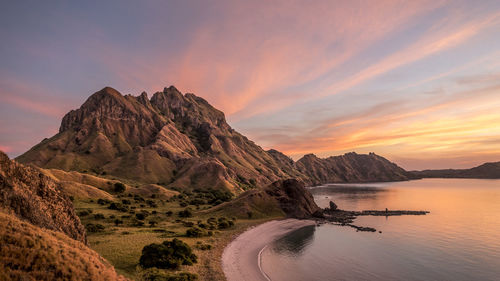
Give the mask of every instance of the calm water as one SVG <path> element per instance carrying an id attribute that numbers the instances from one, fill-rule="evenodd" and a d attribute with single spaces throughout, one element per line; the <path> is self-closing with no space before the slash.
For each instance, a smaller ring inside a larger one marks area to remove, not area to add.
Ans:
<path id="1" fill-rule="evenodd" d="M 311 280 L 484 280 L 500 280 L 500 180 L 438 179 L 427 179 L 415 181 L 392 183 L 343 185 L 332 185 L 310 189 L 320 207 L 326 207 L 331 199 L 342 209 L 351 210 L 386 209 L 427 210 L 432 212 L 425 216 L 380 217 L 361 217 L 354 221 L 356 225 L 374 227 L 383 233 L 356 232 L 353 228 L 330 225 L 314 226 L 302 228 L 276 241 L 262 252 L 262 268 L 272 280 L 300 281 Z"/>

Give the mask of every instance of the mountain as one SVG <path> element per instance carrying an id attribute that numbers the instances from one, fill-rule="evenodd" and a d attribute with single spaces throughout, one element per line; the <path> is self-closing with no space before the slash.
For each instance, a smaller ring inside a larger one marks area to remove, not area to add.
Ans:
<path id="1" fill-rule="evenodd" d="M 309 185 L 338 182 L 398 181 L 411 179 L 413 175 L 376 154 L 362 155 L 353 153 L 322 159 L 310 154 L 296 162 L 276 149 L 266 151 L 228 125 L 222 112 L 216 109 L 203 99 L 193 94 L 183 94 L 172 86 L 154 94 L 150 100 L 145 92 L 138 96 L 123 95 L 114 89 L 107 87 L 91 95 L 79 109 L 71 111 L 64 116 L 58 134 L 41 142 L 15 160 L 24 163 L 29 163 L 47 169 L 57 169 L 95 175 L 112 179 L 118 178 L 125 180 L 132 185 L 155 184 L 175 190 L 221 188 L 237 193 L 258 186 L 264 186 L 281 179 L 296 178 Z"/>
<path id="2" fill-rule="evenodd" d="M 0 151 L 0 209 L 13 214 L 20 218 L 29 222 L 34 225 L 51 230 L 60 231 L 72 238 L 81 242 L 86 243 L 86 235 L 85 230 L 79 219 L 75 213 L 72 203 L 68 196 L 61 192 L 59 183 L 46 176 L 39 169 L 28 167 L 10 160 L 7 155 Z"/>
<path id="3" fill-rule="evenodd" d="M 296 162 L 295 166 L 297 170 L 306 175 L 309 179 L 312 185 L 327 183 L 358 182 L 374 182 L 397 181 L 402 181 L 419 178 L 418 177 L 384 158 L 373 153 L 365 154 L 359 154 L 353 152 L 338 156 L 334 156 L 322 159 L 312 154 L 307 154 Z"/>
<path id="4" fill-rule="evenodd" d="M 228 125 L 222 112 L 214 108 L 203 99 L 193 94 L 182 94 L 172 86 L 153 95 L 149 100 L 145 92 L 137 97 L 129 95 L 124 96 L 114 89 L 107 87 L 93 94 L 79 109 L 71 111 L 63 117 L 58 134 L 45 140 L 17 158 L 18 162 L 34 164 L 41 167 L 108 175 L 143 183 L 156 183 L 173 188 L 227 188 L 234 192 L 260 185 L 265 185 L 282 178 L 295 176 L 295 171 L 282 168 L 269 153 L 233 129 Z"/>
<path id="5" fill-rule="evenodd" d="M 500 162 L 492 162 L 490 163 L 486 163 L 476 167 L 469 169 L 454 169 L 434 170 L 412 171 L 412 173 L 419 177 L 428 178 L 466 178 L 489 179 L 500 179 Z"/>

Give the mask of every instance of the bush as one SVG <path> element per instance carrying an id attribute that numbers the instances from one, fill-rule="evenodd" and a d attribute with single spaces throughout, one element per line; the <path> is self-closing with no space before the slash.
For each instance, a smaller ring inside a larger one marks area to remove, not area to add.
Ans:
<path id="1" fill-rule="evenodd" d="M 131 201 L 127 199 L 122 199 L 121 202 L 122 200 L 122 204 L 126 205 L 130 205 L 131 203 Z"/>
<path id="2" fill-rule="evenodd" d="M 145 199 L 143 198 L 139 195 L 134 195 L 134 200 L 137 202 L 145 202 Z"/>
<path id="3" fill-rule="evenodd" d="M 91 212 L 90 212 L 87 210 L 83 210 L 79 212 L 76 214 L 80 217 L 88 216 Z"/>
<path id="4" fill-rule="evenodd" d="M 103 225 L 99 224 L 92 224 L 90 223 L 86 225 L 86 230 L 89 232 L 93 233 L 100 232 L 104 231 L 105 227 Z"/>
<path id="5" fill-rule="evenodd" d="M 114 185 L 114 191 L 118 193 L 124 192 L 126 188 L 124 184 L 120 182 L 116 182 Z"/>
<path id="6" fill-rule="evenodd" d="M 212 245 L 208 244 L 204 244 L 200 243 L 195 246 L 198 249 L 203 250 L 203 251 L 212 249 Z"/>
<path id="7" fill-rule="evenodd" d="M 191 209 L 187 208 L 184 210 L 179 212 L 178 215 L 180 217 L 186 218 L 194 216 L 193 215 Z"/>
<path id="8" fill-rule="evenodd" d="M 111 203 L 109 207 L 108 208 L 108 209 L 117 210 L 122 212 L 126 212 L 128 211 L 128 207 L 123 205 L 122 203 L 118 203 L 112 202 L 114 203 Z"/>
<path id="9" fill-rule="evenodd" d="M 166 212 L 167 217 L 168 216 L 172 216 L 173 214 L 173 212 L 169 210 L 169 211 Z"/>
<path id="10" fill-rule="evenodd" d="M 97 201 L 97 203 L 101 205 L 105 205 L 110 203 L 110 200 L 99 198 Z"/>
<path id="11" fill-rule="evenodd" d="M 192 251 L 189 245 L 178 239 L 175 238 L 171 241 L 165 241 L 160 244 L 155 243 L 148 245 L 143 248 L 139 263 L 144 268 L 148 268 L 155 267 L 165 269 L 178 269 L 182 265 L 192 265 L 193 263 L 197 263 L 197 256 Z"/>
<path id="12" fill-rule="evenodd" d="M 146 202 L 150 207 L 154 208 L 158 207 L 156 203 L 152 200 L 149 200 L 149 198 Z"/>
<path id="13" fill-rule="evenodd" d="M 94 215 L 94 219 L 100 220 L 98 219 L 104 219 L 105 217 L 103 214 L 99 213 L 95 214 Z"/>
<path id="14" fill-rule="evenodd" d="M 146 218 L 146 214 L 142 213 L 139 213 L 135 214 L 135 215 L 138 220 L 144 220 Z"/>
<path id="15" fill-rule="evenodd" d="M 119 219 L 115 219 L 114 222 L 115 225 L 117 226 L 124 223 L 123 222 L 123 221 Z"/>
<path id="16" fill-rule="evenodd" d="M 234 222 L 231 220 L 227 220 L 227 218 L 223 217 L 222 217 L 218 219 L 218 223 L 217 225 L 218 229 L 226 229 L 232 226 L 234 226 Z"/>
<path id="17" fill-rule="evenodd" d="M 137 227 L 145 226 L 144 225 L 144 221 L 139 221 L 141 220 L 134 219 L 132 223 L 132 226 Z"/>
<path id="18" fill-rule="evenodd" d="M 140 280 L 149 281 L 193 281 L 198 280 L 198 275 L 186 272 L 181 272 L 177 274 L 173 274 L 162 271 L 156 268 L 151 268 L 142 272 Z"/>
<path id="19" fill-rule="evenodd" d="M 187 229 L 186 233 L 186 237 L 201 237 L 205 234 L 203 230 L 197 227 L 194 227 Z"/>
<path id="20" fill-rule="evenodd" d="M 198 198 L 196 198 L 189 201 L 190 206 L 191 205 L 202 205 L 206 204 L 206 201 L 202 199 Z"/>

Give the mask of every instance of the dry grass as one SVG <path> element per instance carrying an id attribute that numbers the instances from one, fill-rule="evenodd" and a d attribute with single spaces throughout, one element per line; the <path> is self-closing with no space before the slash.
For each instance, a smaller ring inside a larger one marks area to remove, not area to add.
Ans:
<path id="1" fill-rule="evenodd" d="M 0 229 L 0 280 L 125 280 L 122 276 L 117 275 L 113 267 L 95 252 L 82 243 L 72 239 L 61 233 L 40 228 L 23 221 L 12 215 L 0 212 L 0 219 L 2 227 Z"/>
<path id="2" fill-rule="evenodd" d="M 150 199 L 157 203 L 157 207 L 153 208 L 148 206 L 140 207 L 140 203 L 132 202 L 131 206 L 136 206 L 135 213 L 145 210 L 151 213 L 156 210 L 156 215 L 151 214 L 145 220 L 145 226 L 132 226 L 133 218 L 125 218 L 122 225 L 116 226 L 113 222 L 114 218 L 119 218 L 124 215 L 131 214 L 109 209 L 105 206 L 86 200 L 75 200 L 76 211 L 93 210 L 92 214 L 80 218 L 83 223 L 102 224 L 105 228 L 104 232 L 94 233 L 88 233 L 89 246 L 96 251 L 113 265 L 118 273 L 122 274 L 131 279 L 139 279 L 142 270 L 138 265 L 143 247 L 152 243 L 160 243 L 168 239 L 178 238 L 192 246 L 195 253 L 199 258 L 198 263 L 192 266 L 184 266 L 179 270 L 198 274 L 201 280 L 225 280 L 221 265 L 221 257 L 225 246 L 235 237 L 251 226 L 256 225 L 275 218 L 282 218 L 280 214 L 270 217 L 252 220 L 244 219 L 238 219 L 233 227 L 222 230 L 214 230 L 213 236 L 205 236 L 198 238 L 184 237 L 188 227 L 183 223 L 190 222 L 196 225 L 198 221 L 206 222 L 209 217 L 224 217 L 232 218 L 224 213 L 203 211 L 194 212 L 194 218 L 182 218 L 179 223 L 177 213 L 185 208 L 179 206 L 179 201 L 170 200 Z M 212 250 L 200 250 L 195 247 L 198 242 L 212 245 Z M 148 221 L 154 217 L 160 222 L 154 227 L 148 226 Z M 105 219 L 95 219 L 94 215 L 98 213 L 104 215 Z M 174 215 L 170 217 L 164 214 L 168 211 L 172 211 Z M 210 206 L 206 205 L 200 208 L 207 208 Z"/>

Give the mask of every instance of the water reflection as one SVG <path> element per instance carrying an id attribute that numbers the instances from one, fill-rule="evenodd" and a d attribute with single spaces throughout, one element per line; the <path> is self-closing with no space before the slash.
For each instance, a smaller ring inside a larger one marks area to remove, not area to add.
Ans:
<path id="1" fill-rule="evenodd" d="M 377 281 L 398 280 L 418 281 L 431 280 L 449 280 L 460 281 L 479 280 L 498 281 L 500 274 L 500 207 L 500 180 L 428 179 L 423 180 L 385 184 L 334 185 L 326 187 L 310 188 L 315 200 L 320 207 L 326 207 L 331 199 L 341 208 L 348 210 L 382 210 L 386 208 L 394 210 L 429 210 L 431 214 L 423 216 L 369 217 L 358 217 L 355 222 L 358 225 L 373 227 L 383 232 L 372 233 L 358 232 L 350 228 L 325 224 L 319 227 L 308 227 L 292 233 L 279 240 L 263 254 L 263 269 L 273 281 L 334 280 L 373 280 Z"/>
<path id="2" fill-rule="evenodd" d="M 285 236 L 275 241 L 272 246 L 272 250 L 278 254 L 290 256 L 298 256 L 302 254 L 304 250 L 313 240 L 316 227 L 313 225 L 304 227 L 292 232 Z"/>
<path id="3" fill-rule="evenodd" d="M 329 185 L 310 188 L 310 191 L 314 197 L 317 204 L 323 208 L 328 207 L 330 201 L 339 202 L 348 202 L 348 204 L 339 205 L 339 208 L 347 210 L 357 210 L 357 202 L 361 200 L 364 201 L 375 201 L 381 199 L 378 197 L 384 196 L 391 190 L 382 186 L 366 184 L 367 185 L 345 185 L 336 184 L 332 185 Z"/>

